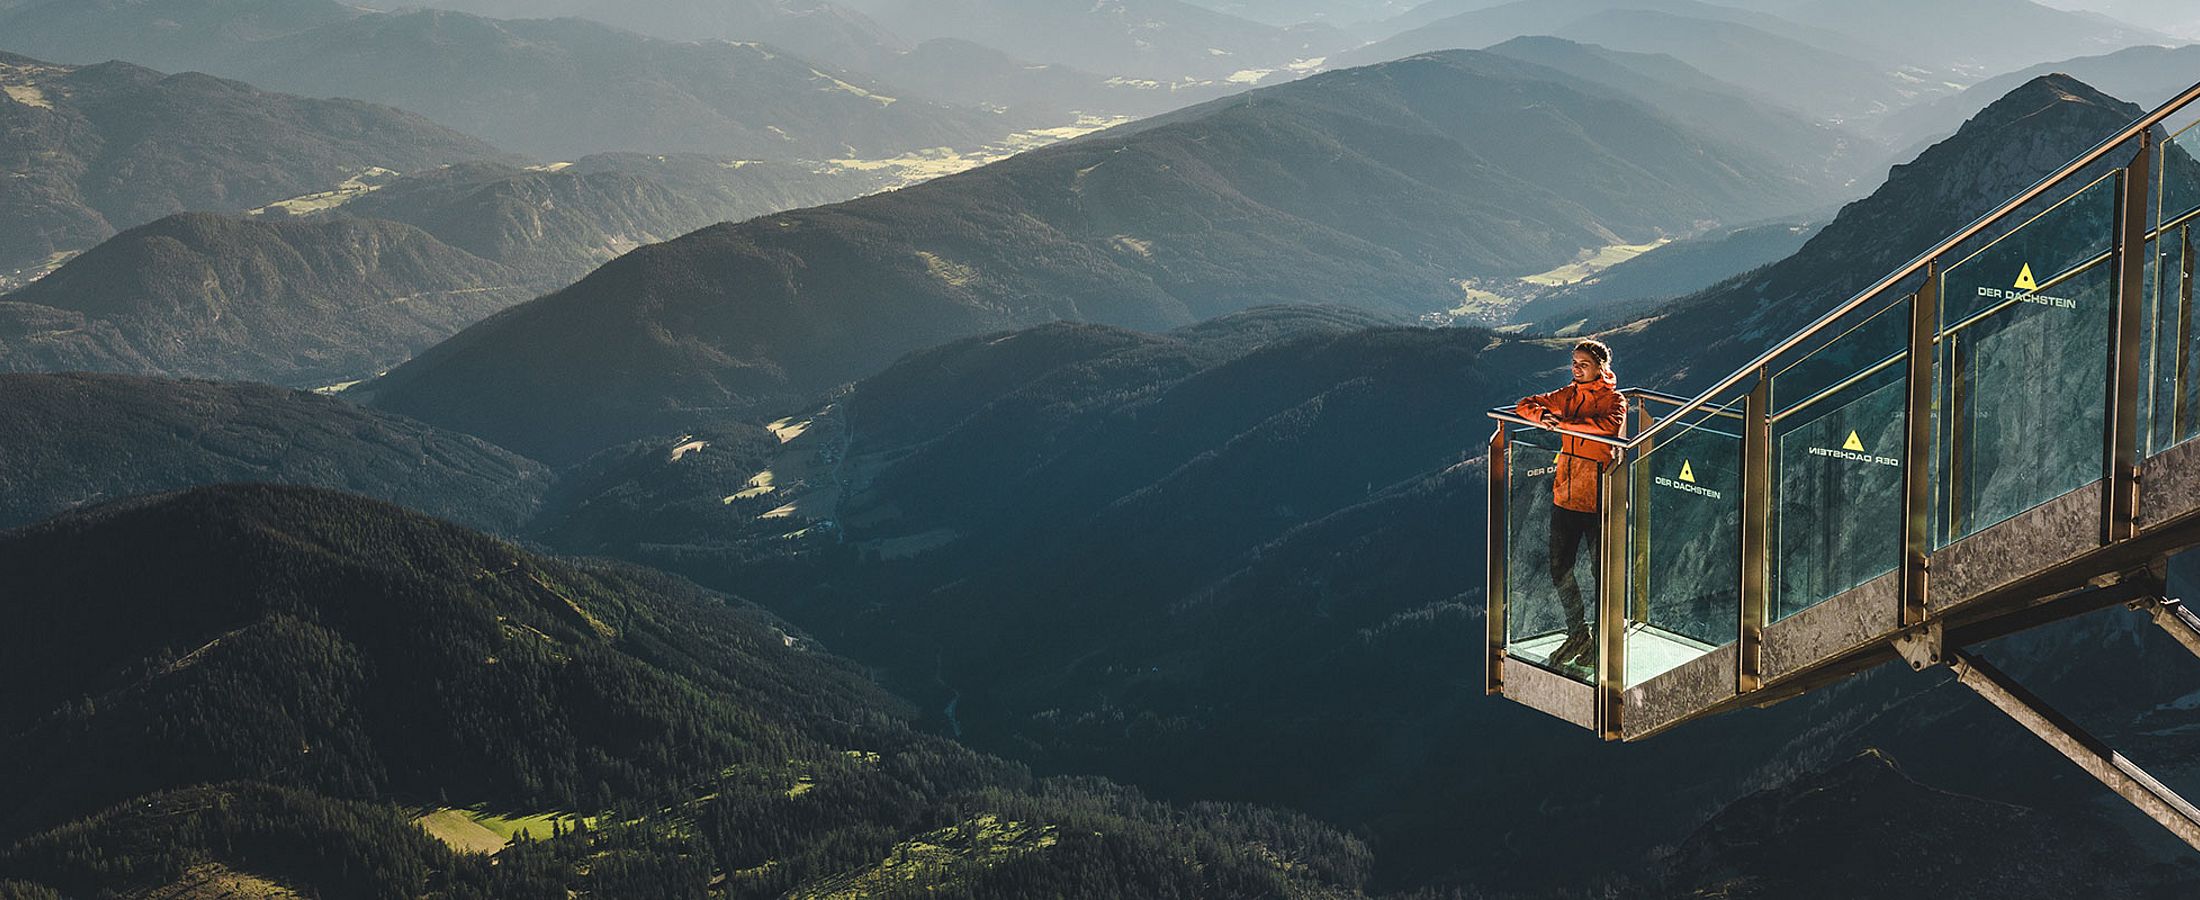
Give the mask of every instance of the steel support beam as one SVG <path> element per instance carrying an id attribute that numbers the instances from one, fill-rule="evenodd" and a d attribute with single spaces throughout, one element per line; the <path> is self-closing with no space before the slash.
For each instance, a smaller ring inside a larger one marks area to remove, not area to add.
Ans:
<path id="1" fill-rule="evenodd" d="M 2200 850 L 2200 811 L 2171 789 L 2054 710 L 1987 663 L 1959 650 L 1951 653 L 1949 663 L 1961 682 L 1982 697 L 2194 848 Z"/>
<path id="2" fill-rule="evenodd" d="M 2151 153 L 2150 133 L 2143 131 L 2137 136 L 2138 150 L 2118 181 L 2118 221 L 2114 240 L 2117 265 L 2117 292 L 2110 325 L 2108 397 L 2104 409 L 2102 540 L 2104 544 L 2131 539 L 2138 531 L 2138 437 L 2145 302 L 2146 242 L 2149 220 Z"/>
<path id="3" fill-rule="evenodd" d="M 1747 693 L 1762 688 L 1764 637 L 1769 608 L 1769 523 L 1772 506 L 1770 380 L 1760 371 L 1758 381 L 1746 397 L 1742 437 L 1741 558 L 1736 684 L 1737 693 Z"/>
<path id="4" fill-rule="evenodd" d="M 1615 450 L 1613 460 L 1605 466 L 1600 479 L 1599 571 L 1596 616 L 1599 665 L 1596 672 L 1599 733 L 1606 740 L 1621 740 L 1625 686 L 1629 541 L 1628 517 L 1630 510 L 1631 467 L 1622 466 L 1624 451 Z"/>
<path id="5" fill-rule="evenodd" d="M 1501 422 L 1489 442 L 1488 473 L 1488 524 L 1486 536 L 1486 623 L 1487 627 L 1486 694 L 1502 695 L 1508 638 L 1507 620 L 1509 513 L 1509 444 L 1505 426 Z"/>
<path id="6" fill-rule="evenodd" d="M 2181 601 L 2158 598 L 2147 598 L 2132 604 L 2132 608 L 2148 614 L 2152 620 L 2192 653 L 2200 657 L 2200 616 L 2189 609 Z"/>
<path id="7" fill-rule="evenodd" d="M 1926 263 L 1924 284 L 1911 299 L 1906 383 L 1905 436 L 1902 474 L 1904 483 L 1902 523 L 1904 545 L 1900 594 L 1900 623 L 1906 627 L 1923 623 L 1927 609 L 1929 559 L 1932 549 L 1932 489 L 1930 457 L 1933 449 L 1934 351 L 1940 316 L 1938 299 L 1940 282 L 1937 260 Z"/>

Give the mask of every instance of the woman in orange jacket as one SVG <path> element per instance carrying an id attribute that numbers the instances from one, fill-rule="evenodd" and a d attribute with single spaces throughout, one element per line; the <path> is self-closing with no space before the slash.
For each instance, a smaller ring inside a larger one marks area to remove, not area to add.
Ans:
<path id="1" fill-rule="evenodd" d="M 1601 472 L 1613 458 L 1613 447 L 1587 438 L 1564 435 L 1554 477 L 1552 521 L 1549 538 L 1549 574 L 1566 618 L 1568 637 L 1547 660 L 1554 665 L 1571 665 L 1592 654 L 1594 647 L 1580 590 L 1573 572 L 1582 543 L 1597 540 Z M 1524 398 L 1516 404 L 1516 414 L 1547 429 L 1619 436 L 1625 416 L 1627 402 L 1616 388 L 1616 378 L 1610 366 L 1611 350 L 1599 340 L 1582 340 L 1572 350 L 1571 383 L 1553 392 Z"/>

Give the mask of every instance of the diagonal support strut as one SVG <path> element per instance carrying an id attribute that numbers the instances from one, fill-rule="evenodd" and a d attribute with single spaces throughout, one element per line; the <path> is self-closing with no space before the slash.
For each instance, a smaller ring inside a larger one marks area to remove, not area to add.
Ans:
<path id="1" fill-rule="evenodd" d="M 2040 700 L 1993 666 L 1960 650 L 1950 651 L 1948 664 L 1964 684 L 2194 848 L 2200 850 L 2200 811 L 2171 789 Z"/>
<path id="2" fill-rule="evenodd" d="M 2148 598 L 2131 604 L 2132 608 L 2148 614 L 2153 621 L 2196 656 L 2200 656 L 2200 618 L 2181 601 L 2158 598 Z"/>

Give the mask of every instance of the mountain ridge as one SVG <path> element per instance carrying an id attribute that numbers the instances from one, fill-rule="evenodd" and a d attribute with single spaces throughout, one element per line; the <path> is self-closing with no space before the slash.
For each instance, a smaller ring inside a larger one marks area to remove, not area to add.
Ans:
<path id="1" fill-rule="evenodd" d="M 876 370 L 901 354 L 964 335 L 1058 318 L 1162 329 L 1260 304 L 1349 304 L 1388 314 L 1416 315 L 1459 305 L 1462 279 L 1526 274 L 1566 262 L 1582 249 L 1697 228 L 1703 220 L 1808 202 L 1827 186 L 1779 166 L 1734 154 L 1610 90 L 1528 62 L 1468 51 L 1316 76 L 1040 151 L 886 195 L 710 228 L 626 255 L 563 290 L 485 321 L 366 386 L 374 404 L 479 434 L 537 457 L 564 463 L 643 434 L 691 431 L 719 418 L 789 411 L 805 397 Z"/>

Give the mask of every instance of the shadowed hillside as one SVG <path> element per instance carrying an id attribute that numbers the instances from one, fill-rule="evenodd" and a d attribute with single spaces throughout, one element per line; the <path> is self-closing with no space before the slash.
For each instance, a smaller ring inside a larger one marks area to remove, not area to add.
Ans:
<path id="1" fill-rule="evenodd" d="M 533 516 L 552 476 L 545 467 L 477 440 L 317 395 L 259 385 L 182 382 L 122 376 L 71 374 L 67 375 L 0 375 L 0 529 L 22 525 L 71 509 L 139 494 L 229 482 L 274 482 L 350 490 L 479 528 L 514 534 Z"/>
<path id="2" fill-rule="evenodd" d="M 1365 847 L 1299 816 L 1242 806 L 1168 807 L 1096 779 L 1037 781 L 1021 768 L 909 730 L 900 708 L 858 673 L 754 608 L 641 569 L 559 562 L 383 504 L 305 488 L 231 487 L 138 499 L 0 535 L 9 630 L 0 674 L 28 687 L 0 700 L 0 747 L 21 764 L 1 774 L 0 875 L 71 892 L 160 889 L 219 869 L 329 896 L 535 897 L 583 891 L 604 896 L 778 896 L 791 891 L 915 892 L 951 896 L 1328 896 L 1350 894 L 1366 876 Z M 445 853 L 399 823 L 396 810 L 478 803 L 551 831 L 487 861 Z"/>

